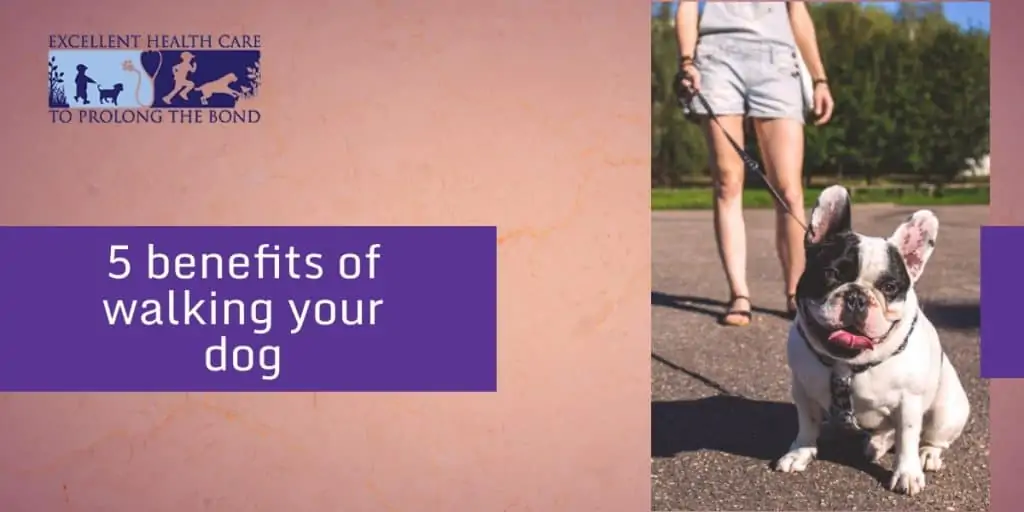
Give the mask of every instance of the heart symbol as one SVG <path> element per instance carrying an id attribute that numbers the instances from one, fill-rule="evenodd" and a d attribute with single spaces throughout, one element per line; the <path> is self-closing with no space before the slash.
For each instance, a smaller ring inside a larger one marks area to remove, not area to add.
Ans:
<path id="1" fill-rule="evenodd" d="M 149 51 L 145 51 L 141 53 L 140 60 L 143 68 L 150 77 L 154 78 L 161 64 L 162 54 L 158 51 L 153 50 Z"/>

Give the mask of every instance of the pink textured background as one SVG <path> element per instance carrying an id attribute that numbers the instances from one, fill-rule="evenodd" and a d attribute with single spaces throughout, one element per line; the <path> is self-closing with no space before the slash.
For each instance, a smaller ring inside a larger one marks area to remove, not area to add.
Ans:
<path id="1" fill-rule="evenodd" d="M 990 225 L 1024 225 L 1024 207 L 1020 198 L 1024 185 L 1024 172 L 1020 167 L 1021 123 L 1024 118 L 1024 55 L 1020 50 L 1024 45 L 1024 36 L 1019 28 L 1024 20 L 1024 5 L 1006 0 L 992 2 L 991 24 L 992 42 L 991 102 L 992 158 L 994 165 L 990 214 Z M 1024 486 L 1020 485 L 1020 476 L 1024 471 L 1024 438 L 1021 434 L 1024 412 L 1020 409 L 1024 392 L 1024 380 L 997 380 L 990 383 L 991 497 L 991 511 L 1016 512 L 1024 500 Z"/>
<path id="2" fill-rule="evenodd" d="M 6 125 L 0 181 L 0 222 L 8 224 L 497 224 L 500 232 L 499 392 L 495 394 L 0 394 L 0 507 L 4 512 L 101 511 L 105 512 L 445 510 L 649 510 L 649 143 L 649 6 L 610 0 L 359 2 L 181 1 L 177 2 L 8 0 L 0 26 L 7 78 L 0 82 Z M 51 125 L 42 100 L 42 69 L 49 32 L 180 32 L 260 32 L 264 40 L 262 124 L 253 126 L 113 125 Z"/>

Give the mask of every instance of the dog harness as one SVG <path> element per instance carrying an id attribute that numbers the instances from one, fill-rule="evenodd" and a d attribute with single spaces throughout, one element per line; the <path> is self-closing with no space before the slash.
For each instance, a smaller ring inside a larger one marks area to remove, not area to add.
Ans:
<path id="1" fill-rule="evenodd" d="M 857 422 L 853 407 L 853 401 L 852 380 L 856 375 L 881 364 L 905 350 L 918 320 L 919 310 L 913 317 L 912 322 L 904 340 L 888 358 L 878 361 L 856 365 L 848 365 L 850 371 L 846 372 L 837 371 L 835 364 L 836 360 L 819 352 L 810 344 L 809 339 L 801 326 L 797 322 L 797 329 L 808 348 L 824 366 L 831 369 L 830 384 L 830 403 L 828 414 L 830 422 L 842 428 L 858 431 L 862 429 Z M 894 324 L 889 330 L 893 329 L 899 324 Z"/>

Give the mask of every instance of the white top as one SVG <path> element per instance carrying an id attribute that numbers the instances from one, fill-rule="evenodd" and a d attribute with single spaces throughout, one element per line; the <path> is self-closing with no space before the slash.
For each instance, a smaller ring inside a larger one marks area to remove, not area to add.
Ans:
<path id="1" fill-rule="evenodd" d="M 699 38 L 708 42 L 728 39 L 753 42 L 770 42 L 795 47 L 795 42 L 785 1 L 763 1 L 745 2 L 723 1 L 709 1 L 705 3 L 699 23 Z"/>

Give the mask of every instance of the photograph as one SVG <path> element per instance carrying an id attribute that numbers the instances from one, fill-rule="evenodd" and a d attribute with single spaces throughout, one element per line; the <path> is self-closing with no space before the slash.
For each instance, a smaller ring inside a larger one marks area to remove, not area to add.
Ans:
<path id="1" fill-rule="evenodd" d="M 651 207 L 652 211 L 651 478 L 652 510 L 987 510 L 989 506 L 989 393 L 979 373 L 980 287 L 980 228 L 988 219 L 990 188 L 990 4 L 986 2 L 701 2 L 652 3 L 651 18 Z"/>

